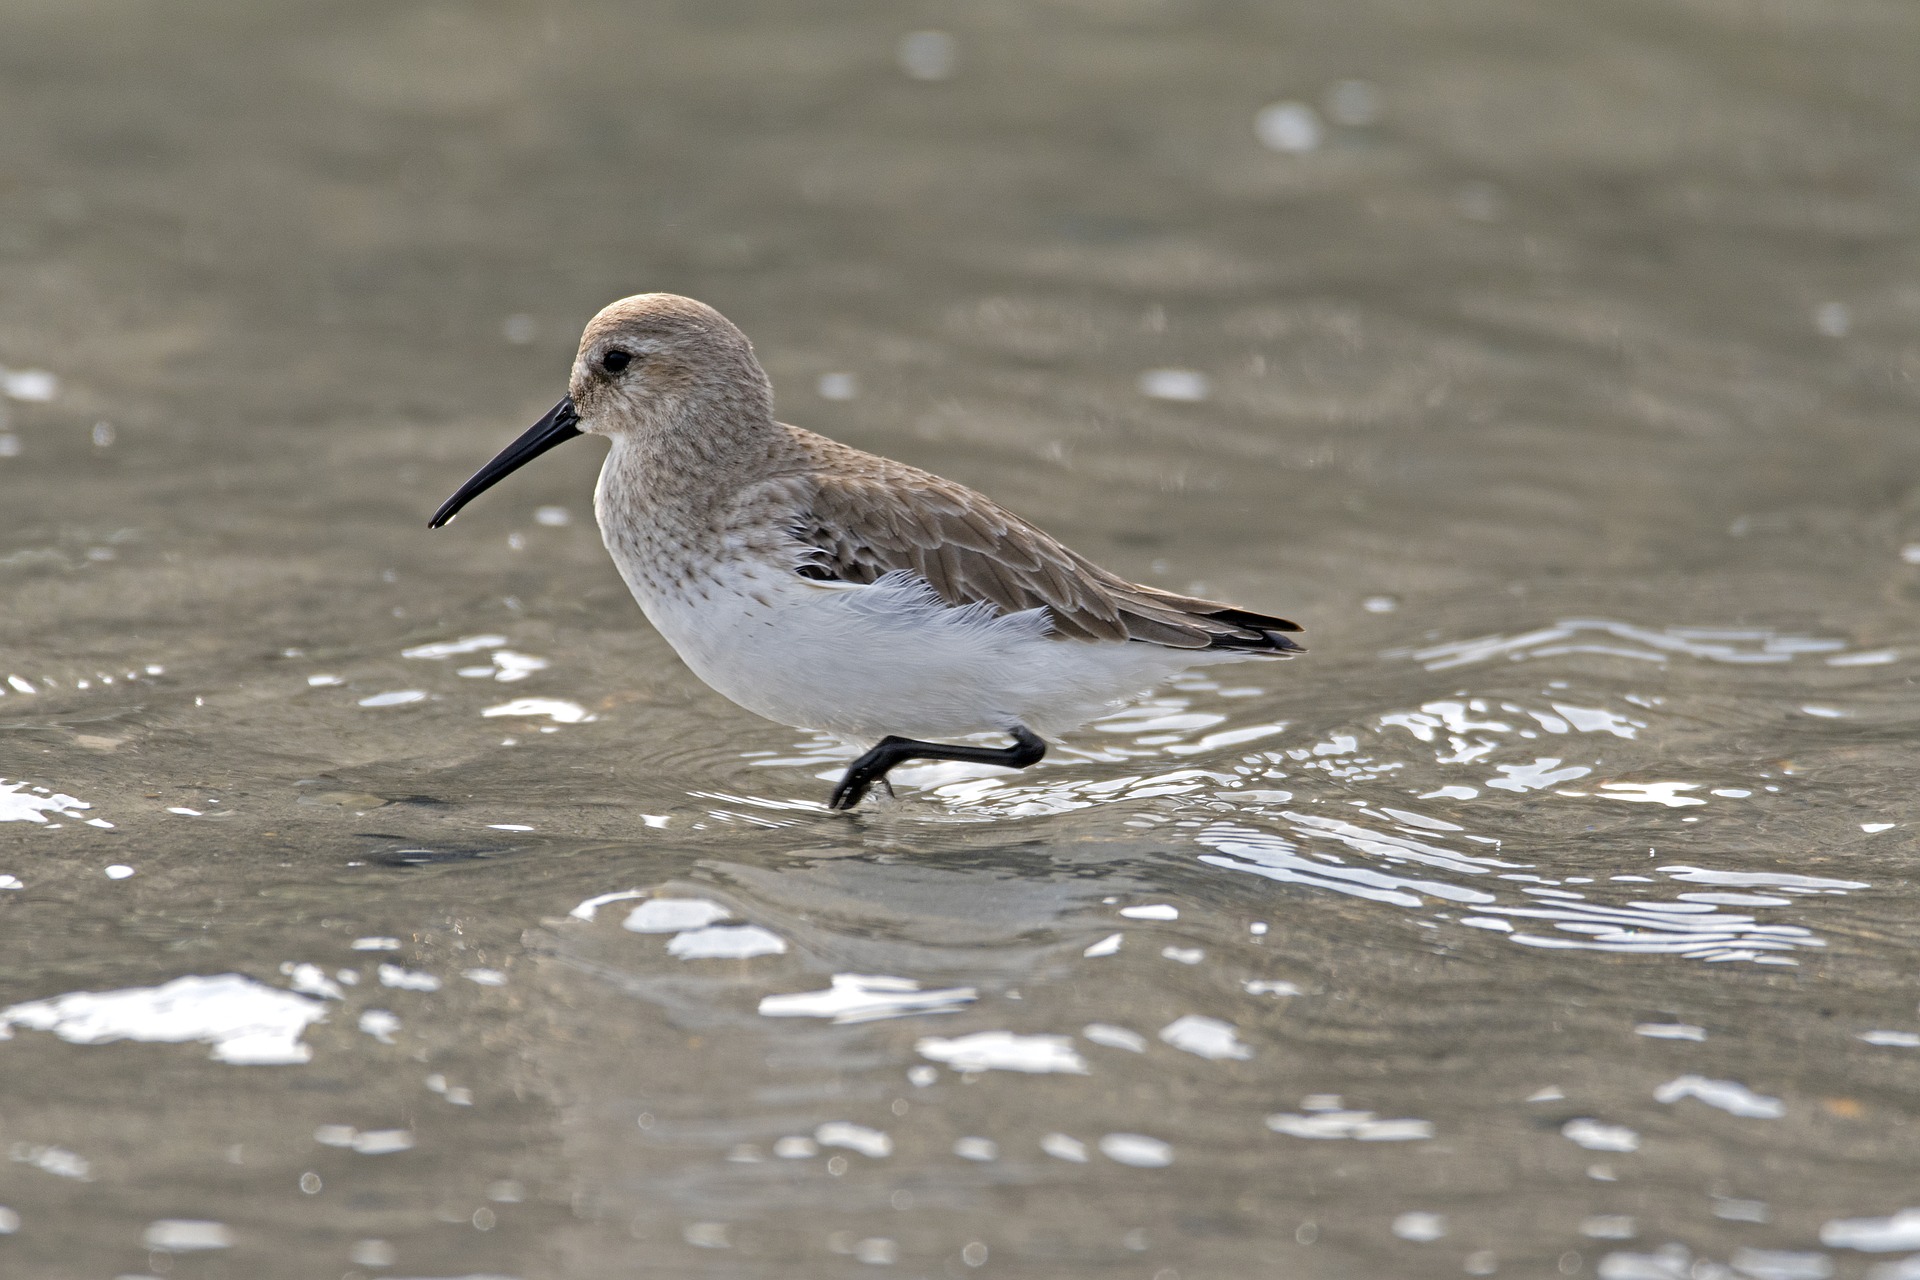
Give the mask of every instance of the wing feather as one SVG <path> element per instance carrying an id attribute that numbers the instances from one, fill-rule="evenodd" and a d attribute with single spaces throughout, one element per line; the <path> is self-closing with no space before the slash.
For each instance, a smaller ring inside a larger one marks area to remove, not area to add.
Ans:
<path id="1" fill-rule="evenodd" d="M 796 513 L 791 525 L 797 567 L 847 582 L 869 583 L 889 572 L 907 570 L 923 578 L 942 600 L 956 607 L 985 603 L 1004 613 L 1044 607 L 1059 638 L 1077 640 L 1129 640 L 1183 649 L 1227 649 L 1281 655 L 1301 650 L 1286 634 L 1300 629 L 1290 621 L 1217 602 L 1131 583 L 1093 564 L 1029 523 L 958 483 L 790 427 L 801 465 L 774 480 L 763 496 Z"/>

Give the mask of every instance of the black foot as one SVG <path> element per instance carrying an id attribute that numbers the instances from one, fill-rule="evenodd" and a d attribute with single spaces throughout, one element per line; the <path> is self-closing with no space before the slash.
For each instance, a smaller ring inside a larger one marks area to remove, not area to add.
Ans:
<path id="1" fill-rule="evenodd" d="M 1045 743 L 1022 725 L 1008 730 L 1015 743 L 1005 749 L 941 744 L 890 736 L 885 738 L 851 765 L 833 791 L 828 807 L 835 810 L 848 810 L 856 807 L 875 783 L 884 783 L 886 774 L 894 767 L 913 759 L 948 760 L 998 765 L 1018 769 L 1030 766 L 1045 757 Z"/>

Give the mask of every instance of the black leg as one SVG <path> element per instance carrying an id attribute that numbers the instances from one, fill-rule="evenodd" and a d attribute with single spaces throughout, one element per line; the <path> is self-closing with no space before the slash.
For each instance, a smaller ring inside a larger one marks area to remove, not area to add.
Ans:
<path id="1" fill-rule="evenodd" d="M 1025 726 L 1016 725 L 1008 731 L 1015 741 L 1011 747 L 999 748 L 940 744 L 891 736 L 885 738 L 851 765 L 833 791 L 828 807 L 835 810 L 847 810 L 856 807 L 876 782 L 884 783 L 885 776 L 893 768 L 912 759 L 947 760 L 991 764 L 1014 768 L 1025 768 L 1041 760 L 1045 753 L 1045 743 Z"/>

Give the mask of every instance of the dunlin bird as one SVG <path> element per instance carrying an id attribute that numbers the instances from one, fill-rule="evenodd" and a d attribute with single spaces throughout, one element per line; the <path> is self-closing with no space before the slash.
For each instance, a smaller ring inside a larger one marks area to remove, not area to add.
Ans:
<path id="1" fill-rule="evenodd" d="M 1125 581 L 963 485 L 774 420 L 770 383 L 744 334 L 714 309 L 685 297 L 655 293 L 626 298 L 603 309 L 585 329 L 565 398 L 456 491 L 430 521 L 437 529 L 478 494 L 547 450 L 584 433 L 607 436 L 612 444 L 597 483 L 595 512 L 605 545 L 643 612 L 699 678 L 740 706 L 780 723 L 878 743 L 852 763 L 832 793 L 830 807 L 850 810 L 895 766 L 912 759 L 953 760 L 1025 768 L 1044 757 L 1042 734 L 1058 734 L 1194 665 L 1300 653 L 1285 619 Z M 927 740 L 1003 732 L 1013 745 L 998 748 Z"/>

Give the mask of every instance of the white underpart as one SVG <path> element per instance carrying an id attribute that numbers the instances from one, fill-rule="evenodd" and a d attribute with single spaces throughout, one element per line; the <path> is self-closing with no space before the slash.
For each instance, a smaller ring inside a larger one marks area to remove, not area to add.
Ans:
<path id="1" fill-rule="evenodd" d="M 666 590 L 613 542 L 609 549 L 645 614 L 696 674 L 733 702 L 773 721 L 869 741 L 887 735 L 939 740 L 1025 725 L 1044 736 L 1069 730 L 1188 667 L 1254 657 L 1240 652 L 1174 649 L 1147 643 L 1052 639 L 1043 608 L 998 616 L 990 606 L 950 607 L 918 576 L 898 571 L 866 585 L 807 580 L 786 567 L 741 558 L 687 591 Z"/>

